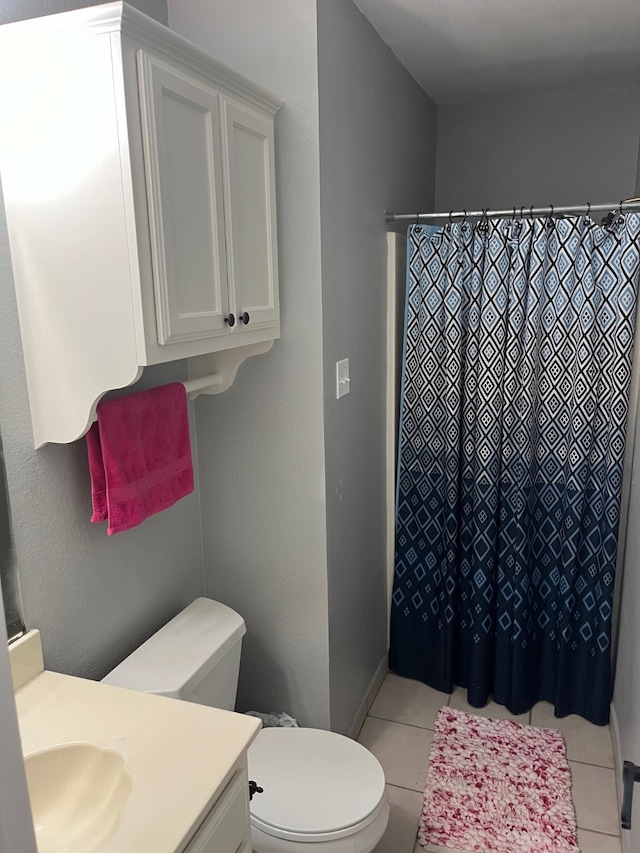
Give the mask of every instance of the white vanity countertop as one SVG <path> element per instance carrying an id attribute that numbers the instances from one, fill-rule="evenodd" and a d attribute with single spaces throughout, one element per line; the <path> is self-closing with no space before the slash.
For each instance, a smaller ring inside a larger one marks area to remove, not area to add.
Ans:
<path id="1" fill-rule="evenodd" d="M 118 751 L 126 761 L 133 784 L 116 830 L 100 849 L 106 853 L 131 853 L 137 851 L 176 853 L 184 849 L 230 779 L 230 771 L 260 730 L 260 721 L 248 716 L 51 672 L 45 670 L 19 689 L 15 695 L 24 755 L 61 743 L 87 741 Z"/>

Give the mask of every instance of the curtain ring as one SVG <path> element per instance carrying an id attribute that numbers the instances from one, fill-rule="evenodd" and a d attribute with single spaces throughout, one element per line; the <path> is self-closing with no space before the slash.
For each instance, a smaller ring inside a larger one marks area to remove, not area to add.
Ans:
<path id="1" fill-rule="evenodd" d="M 524 219 L 523 218 L 523 213 L 524 205 L 522 205 L 520 209 L 520 220 Z"/>
<path id="2" fill-rule="evenodd" d="M 589 202 L 587 202 L 587 216 L 590 216 L 591 207 L 591 203 Z"/>
<path id="3" fill-rule="evenodd" d="M 449 224 L 453 224 L 452 223 L 453 210 L 450 210 L 449 215 Z"/>
<path id="4" fill-rule="evenodd" d="M 464 213 L 464 222 L 468 221 L 467 220 L 467 213 L 466 209 L 463 209 Z"/>
<path id="5" fill-rule="evenodd" d="M 530 205 L 529 214 L 531 221 L 533 218 L 533 205 L 534 204 Z"/>
<path id="6" fill-rule="evenodd" d="M 516 209 L 514 205 L 513 210 L 512 217 L 512 221 L 515 221 L 516 213 Z"/>
<path id="7" fill-rule="evenodd" d="M 553 228 L 554 220 L 553 222 L 554 210 L 554 204 L 549 204 L 550 212 L 545 221 L 545 226 L 548 228 Z"/>
<path id="8" fill-rule="evenodd" d="M 416 215 L 416 220 L 415 224 L 416 226 L 419 225 L 419 212 L 417 212 Z"/>
<path id="9" fill-rule="evenodd" d="M 621 200 L 619 206 L 619 215 L 622 216 L 623 214 L 622 206 L 624 202 L 624 200 Z"/>

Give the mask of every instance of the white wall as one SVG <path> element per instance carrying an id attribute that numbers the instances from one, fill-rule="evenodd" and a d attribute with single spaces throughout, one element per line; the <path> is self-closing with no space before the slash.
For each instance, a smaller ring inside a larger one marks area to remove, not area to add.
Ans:
<path id="1" fill-rule="evenodd" d="M 620 88 L 502 98 L 473 104 L 438 107 L 436 205 L 439 210 L 497 208 L 518 205 L 573 204 L 618 201 L 634 194 L 640 127 L 640 85 Z"/>
<path id="2" fill-rule="evenodd" d="M 334 731 L 349 732 L 365 693 L 381 661 L 386 660 L 387 614 L 385 474 L 386 282 L 387 228 L 383 211 L 432 210 L 434 193 L 436 108 L 350 0 L 322 0 L 318 4 L 318 35 L 323 293 L 324 401 L 328 551 L 331 723 Z M 351 394 L 336 401 L 335 361 L 350 358 Z"/>
<path id="3" fill-rule="evenodd" d="M 223 395 L 197 401 L 197 422 L 207 594 L 236 608 L 247 621 L 238 700 L 239 707 L 290 712 L 305 724 L 329 727 L 329 677 L 322 387 L 322 333 L 318 100 L 315 0 L 216 0 L 169 0 L 169 25 L 232 67 L 285 100 L 276 122 L 276 160 L 282 336 L 269 354 L 252 359 L 243 366 L 233 387 Z"/>
<path id="4" fill-rule="evenodd" d="M 86 677 L 100 677 L 176 612 L 203 591 L 198 493 L 134 530 L 108 538 L 104 525 L 92 525 L 88 469 L 84 439 L 67 446 L 47 446 L 36 452 L 33 444 L 13 281 L 3 207 L 0 200 L 0 365 L 0 418 L 19 571 L 27 626 L 41 629 L 46 667 Z M 27 13 L 61 11 L 74 4 L 32 1 L 24 4 L 9 3 L 0 5 L 0 22 L 12 19 L 24 7 Z M 184 365 L 179 364 L 156 370 L 145 381 L 155 384 L 183 376 Z M 166 20 L 165 0 L 147 0 L 143 7 Z"/>

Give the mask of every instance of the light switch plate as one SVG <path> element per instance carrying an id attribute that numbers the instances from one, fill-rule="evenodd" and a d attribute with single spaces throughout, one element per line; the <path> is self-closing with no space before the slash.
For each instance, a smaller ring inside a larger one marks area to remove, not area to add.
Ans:
<path id="1" fill-rule="evenodd" d="M 336 362 L 336 394 L 337 400 L 350 392 L 349 362 L 348 358 Z"/>

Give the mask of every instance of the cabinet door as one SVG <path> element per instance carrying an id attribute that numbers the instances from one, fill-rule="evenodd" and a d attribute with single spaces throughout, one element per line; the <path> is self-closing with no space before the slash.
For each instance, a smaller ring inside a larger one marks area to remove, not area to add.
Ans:
<path id="1" fill-rule="evenodd" d="M 229 312 L 228 289 L 225 251 L 220 116 L 220 96 L 216 90 L 197 79 L 187 70 L 140 50 L 137 58 L 153 270 L 158 342 L 164 344 L 207 338 L 228 331 L 225 322 Z"/>
<path id="2" fill-rule="evenodd" d="M 185 853 L 237 853 L 242 850 L 250 836 L 248 783 L 245 771 L 239 771 L 229 785 L 188 846 Z"/>
<path id="3" fill-rule="evenodd" d="M 274 151 L 274 133 L 273 120 L 247 106 L 222 98 L 222 141 L 224 152 L 225 171 L 227 259 L 230 288 L 239 322 L 239 330 L 278 325 L 279 320 Z"/>

